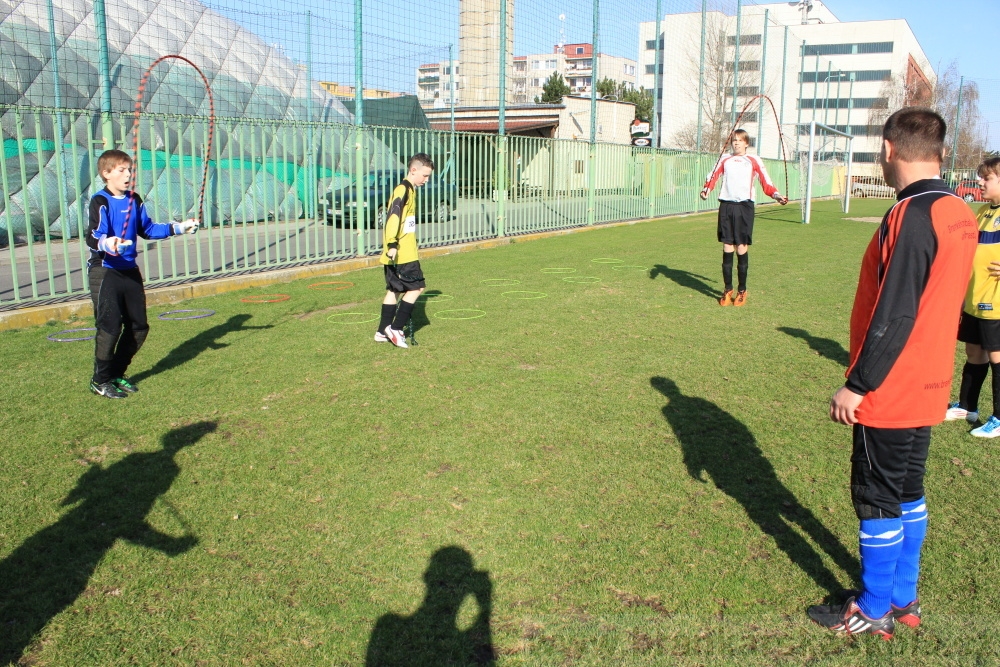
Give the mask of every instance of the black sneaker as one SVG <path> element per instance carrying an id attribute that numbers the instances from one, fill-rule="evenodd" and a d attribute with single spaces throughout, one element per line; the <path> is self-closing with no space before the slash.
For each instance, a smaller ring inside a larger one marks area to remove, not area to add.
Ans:
<path id="1" fill-rule="evenodd" d="M 98 384 L 92 380 L 90 384 L 91 391 L 95 394 L 109 398 L 116 399 L 127 398 L 128 394 L 120 389 L 111 381 L 100 384 Z"/>
<path id="2" fill-rule="evenodd" d="M 843 605 L 816 605 L 809 608 L 807 614 L 815 622 L 838 633 L 842 633 L 850 635 L 859 634 L 871 634 L 876 635 L 887 641 L 891 639 L 894 633 L 895 621 L 892 609 L 879 619 L 872 619 L 866 616 L 857 605 L 854 597 L 850 597 Z"/>
<path id="3" fill-rule="evenodd" d="M 111 380 L 111 383 L 118 389 L 128 394 L 133 394 L 138 392 L 140 389 L 127 378 L 125 376 Z"/>
<path id="4" fill-rule="evenodd" d="M 891 604 L 891 612 L 895 621 L 899 622 L 912 628 L 917 628 L 921 622 L 921 609 L 918 600 L 915 600 L 908 605 L 901 608 Z"/>

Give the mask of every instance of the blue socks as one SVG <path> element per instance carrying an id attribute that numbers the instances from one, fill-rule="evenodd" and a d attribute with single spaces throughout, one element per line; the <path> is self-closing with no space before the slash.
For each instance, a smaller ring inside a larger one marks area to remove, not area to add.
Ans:
<path id="1" fill-rule="evenodd" d="M 902 519 L 898 518 L 888 519 L 866 519 L 860 521 L 859 539 L 861 568 L 862 593 L 856 602 L 863 613 L 871 619 L 880 619 L 889 612 L 894 586 L 894 577 L 898 561 L 903 550 L 904 532 Z"/>
<path id="2" fill-rule="evenodd" d="M 917 585 L 920 554 L 927 528 L 927 512 L 925 498 L 921 498 L 915 501 L 901 504 L 902 513 L 903 543 L 896 565 L 891 597 L 891 603 L 900 609 L 917 599 Z"/>

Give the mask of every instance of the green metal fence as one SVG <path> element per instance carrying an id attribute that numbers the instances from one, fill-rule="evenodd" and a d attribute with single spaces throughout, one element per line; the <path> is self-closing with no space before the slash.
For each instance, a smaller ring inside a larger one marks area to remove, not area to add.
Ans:
<path id="1" fill-rule="evenodd" d="M 226 118 L 217 121 L 202 230 L 197 236 L 139 243 L 139 264 L 150 286 L 314 263 L 380 252 L 382 224 L 390 191 L 404 175 L 406 157 L 420 151 L 430 154 L 438 167 L 418 197 L 420 245 L 424 247 L 454 244 L 489 238 L 711 209 L 697 195 L 716 155 L 540 138 L 274 120 Z M 0 107 L 13 122 L 13 138 L 4 142 L 5 158 L 0 164 L 3 204 L 0 226 L 0 308 L 85 297 L 88 289 L 85 267 L 89 252 L 84 242 L 89 198 L 103 186 L 95 168 L 110 121 L 119 147 L 131 151 L 131 115 L 31 107 Z M 140 149 L 136 182 L 152 219 L 163 222 L 196 217 L 209 124 L 204 117 L 143 114 L 138 128 Z M 69 141 L 43 140 L 61 122 Z M 789 164 L 790 192 L 798 192 L 798 164 Z M 783 181 L 783 162 L 767 160 L 775 181 Z"/>

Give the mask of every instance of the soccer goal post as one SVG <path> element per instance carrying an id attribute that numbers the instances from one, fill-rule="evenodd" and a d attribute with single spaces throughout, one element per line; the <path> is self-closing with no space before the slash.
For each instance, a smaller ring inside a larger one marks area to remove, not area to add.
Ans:
<path id="1" fill-rule="evenodd" d="M 802 197 L 802 223 L 810 224 L 813 198 L 837 194 L 835 185 L 839 182 L 838 171 L 844 165 L 842 208 L 843 212 L 849 212 L 851 192 L 851 178 L 854 136 L 848 133 L 815 121 L 811 121 L 809 127 L 808 149 L 803 157 L 800 151 L 800 166 L 805 156 L 805 191 Z M 817 186 L 822 170 L 824 185 L 828 186 L 825 192 L 818 192 Z M 847 140 L 844 151 L 839 149 L 840 138 Z"/>

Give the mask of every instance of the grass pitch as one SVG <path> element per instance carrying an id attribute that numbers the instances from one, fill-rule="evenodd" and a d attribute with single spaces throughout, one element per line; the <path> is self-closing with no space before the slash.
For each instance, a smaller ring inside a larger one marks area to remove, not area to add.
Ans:
<path id="1" fill-rule="evenodd" d="M 4 333 L 0 426 L 0 660 L 35 665 L 359 665 L 369 656 L 405 656 L 404 665 L 490 664 L 489 646 L 498 665 L 997 664 L 1000 654 L 992 635 L 1000 605 L 996 445 L 969 437 L 963 422 L 935 428 L 927 481 L 931 521 L 920 588 L 926 623 L 918 632 L 901 626 L 893 642 L 835 637 L 806 620 L 805 607 L 857 582 L 857 525 L 848 496 L 850 431 L 827 420 L 828 398 L 843 380 L 850 310 L 860 259 L 876 225 L 847 219 L 829 202 L 816 205 L 813 225 L 798 225 L 796 207 L 759 209 L 746 308 L 719 308 L 721 253 L 711 215 L 609 228 L 425 260 L 431 298 L 416 313 L 418 346 L 405 351 L 371 341 L 375 323 L 351 323 L 377 316 L 384 285 L 378 269 L 329 278 L 355 283 L 344 290 L 309 289 L 314 280 L 186 302 L 180 308 L 215 308 L 215 317 L 169 323 L 152 318 L 150 338 L 130 369 L 142 392 L 121 402 L 89 394 L 92 343 L 55 344 L 44 337 L 70 324 Z M 889 202 L 855 201 L 850 217 L 880 217 Z M 284 303 L 246 304 L 242 296 L 288 293 Z"/>

